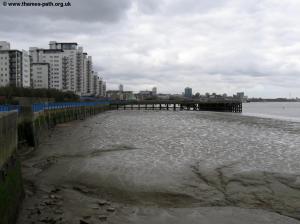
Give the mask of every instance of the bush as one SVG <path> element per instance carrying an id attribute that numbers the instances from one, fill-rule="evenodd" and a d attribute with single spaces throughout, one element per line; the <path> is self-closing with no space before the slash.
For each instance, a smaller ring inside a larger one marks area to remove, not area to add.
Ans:
<path id="1" fill-rule="evenodd" d="M 69 91 L 65 92 L 59 90 L 53 89 L 35 89 L 29 88 L 9 87 L 0 87 L 0 104 L 6 104 L 14 102 L 14 97 L 26 97 L 47 98 L 53 98 L 56 102 L 73 101 L 77 101 L 79 100 L 79 96 L 74 93 Z"/>

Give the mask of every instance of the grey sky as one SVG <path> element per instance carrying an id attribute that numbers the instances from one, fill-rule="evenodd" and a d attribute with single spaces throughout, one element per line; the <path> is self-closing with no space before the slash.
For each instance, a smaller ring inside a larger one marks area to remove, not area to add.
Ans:
<path id="1" fill-rule="evenodd" d="M 3 0 L 0 0 L 0 39 L 10 41 L 13 48 L 27 49 L 31 46 L 47 47 L 49 40 L 77 42 L 84 47 L 89 54 L 93 56 L 95 69 L 101 73 L 107 81 L 109 89 L 115 89 L 119 83 L 124 84 L 126 90 L 135 90 L 150 89 L 154 86 L 158 87 L 159 92 L 172 93 L 181 93 L 186 86 L 192 87 L 194 92 L 198 91 L 202 93 L 208 92 L 227 93 L 231 94 L 240 91 L 244 91 L 250 96 L 277 97 L 300 96 L 300 0 L 213 0 L 71 0 L 72 6 L 62 8 L 50 7 L 40 8 L 34 7 L 26 8 L 22 7 L 16 8 L 2 6 Z"/>

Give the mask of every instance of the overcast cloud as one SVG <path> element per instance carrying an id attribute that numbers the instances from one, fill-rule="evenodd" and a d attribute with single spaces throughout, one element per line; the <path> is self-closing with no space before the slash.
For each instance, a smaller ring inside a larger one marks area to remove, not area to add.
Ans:
<path id="1" fill-rule="evenodd" d="M 12 48 L 27 49 L 31 46 L 47 47 L 50 40 L 69 42 L 77 42 L 84 47 L 88 54 L 93 56 L 95 70 L 99 71 L 106 80 L 109 89 L 115 89 L 120 83 L 124 84 L 126 90 L 135 90 L 150 89 L 154 86 L 158 87 L 159 92 L 170 93 L 181 93 L 186 86 L 192 87 L 194 92 L 201 92 L 234 93 L 238 91 L 243 91 L 250 96 L 277 97 L 300 96 L 300 0 L 186 0 L 71 0 L 72 6 L 60 8 L 48 7 L 43 8 L 31 7 L 22 7 L 16 8 L 2 6 L 3 0 L 0 0 L 0 39 L 11 42 Z"/>

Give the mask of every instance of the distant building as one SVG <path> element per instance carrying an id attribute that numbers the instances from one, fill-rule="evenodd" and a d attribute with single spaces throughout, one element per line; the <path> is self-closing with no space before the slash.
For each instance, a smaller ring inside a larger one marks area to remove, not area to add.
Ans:
<path id="1" fill-rule="evenodd" d="M 237 98 L 243 99 L 245 95 L 244 96 L 244 92 L 237 92 L 236 97 L 237 95 Z"/>
<path id="2" fill-rule="evenodd" d="M 123 100 L 136 100 L 136 98 L 132 91 L 123 91 Z"/>
<path id="3" fill-rule="evenodd" d="M 170 95 L 168 94 L 158 94 L 157 97 L 158 99 L 165 100 L 169 100 L 170 99 Z"/>
<path id="4" fill-rule="evenodd" d="M 136 97 L 138 100 L 142 100 L 151 99 L 153 97 L 152 92 L 153 91 L 143 90 L 145 91 L 140 91 L 137 95 L 136 93 Z"/>
<path id="5" fill-rule="evenodd" d="M 157 87 L 153 87 L 152 90 L 152 95 L 155 96 L 157 95 Z"/>
<path id="6" fill-rule="evenodd" d="M 234 97 L 232 98 L 237 98 L 243 101 L 244 102 L 246 102 L 248 98 L 249 97 L 245 96 L 244 92 L 237 92 L 237 94 L 232 96 Z"/>
<path id="7" fill-rule="evenodd" d="M 188 98 L 191 98 L 192 96 L 192 88 L 188 87 L 186 87 L 184 92 L 184 96 Z"/>
<path id="8" fill-rule="evenodd" d="M 5 41 L 0 41 L 0 50 L 10 50 L 10 43 Z"/>
<path id="9" fill-rule="evenodd" d="M 102 78 L 98 76 L 97 79 L 96 95 L 99 97 L 105 97 L 106 95 L 106 90 L 105 83 Z"/>
<path id="10" fill-rule="evenodd" d="M 119 91 L 122 92 L 124 91 L 123 85 L 121 83 L 119 86 Z"/>
<path id="11" fill-rule="evenodd" d="M 106 90 L 106 95 L 109 99 L 116 100 L 123 100 L 123 93 L 118 90 L 108 90 L 107 92 Z"/>
<path id="12" fill-rule="evenodd" d="M 101 90 L 100 95 L 101 96 L 105 97 L 106 95 L 106 82 L 102 80 L 102 86 Z"/>

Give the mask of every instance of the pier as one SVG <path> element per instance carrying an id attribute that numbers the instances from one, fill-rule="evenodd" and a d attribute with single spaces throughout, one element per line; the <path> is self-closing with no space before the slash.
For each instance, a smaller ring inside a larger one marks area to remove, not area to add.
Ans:
<path id="1" fill-rule="evenodd" d="M 242 113 L 242 102 L 239 100 L 228 100 L 224 99 L 220 100 L 210 99 L 208 100 L 155 100 L 133 101 L 114 101 L 110 102 L 110 109 L 115 110 L 173 110 L 184 110 L 205 111 L 231 112 L 238 113 Z"/>

